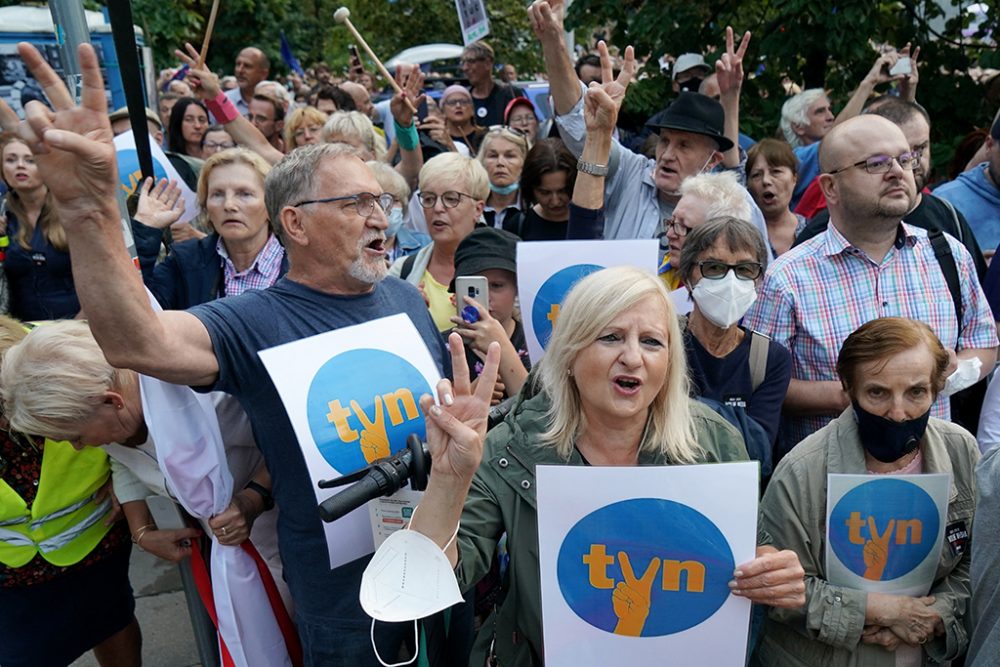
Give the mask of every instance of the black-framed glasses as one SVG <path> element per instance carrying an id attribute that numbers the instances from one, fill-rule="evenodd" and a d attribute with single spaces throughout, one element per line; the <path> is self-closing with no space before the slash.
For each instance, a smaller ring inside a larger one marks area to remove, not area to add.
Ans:
<path id="1" fill-rule="evenodd" d="M 292 206 L 299 207 L 311 204 L 315 204 L 332 203 L 340 201 L 351 201 L 359 216 L 366 218 L 372 215 L 377 202 L 383 212 L 387 212 L 396 202 L 395 196 L 390 193 L 384 193 L 377 195 L 370 193 L 365 192 L 344 196 L 302 201 Z"/>
<path id="2" fill-rule="evenodd" d="M 834 175 L 855 167 L 864 167 L 865 171 L 870 174 L 879 174 L 886 173 L 891 170 L 893 161 L 897 162 L 903 170 L 910 171 L 914 169 L 919 163 L 921 156 L 921 151 L 910 151 L 903 153 L 898 156 L 880 155 L 873 156 L 846 166 L 827 172 L 829 175 Z"/>
<path id="3" fill-rule="evenodd" d="M 752 281 L 757 279 L 763 274 L 763 268 L 761 263 L 757 262 L 743 262 L 735 264 L 729 264 L 715 260 L 698 261 L 698 266 L 704 278 L 709 279 L 723 279 L 731 269 L 738 279 Z"/>
<path id="4" fill-rule="evenodd" d="M 675 221 L 673 217 L 664 220 L 664 233 L 673 232 L 678 237 L 684 237 L 693 229 L 679 221 Z"/>
<path id="5" fill-rule="evenodd" d="M 446 191 L 439 196 L 445 208 L 456 208 L 461 202 L 462 197 L 466 197 L 474 199 L 471 195 L 456 191 Z M 439 197 L 436 193 L 422 191 L 417 198 L 423 208 L 432 209 L 436 204 Z"/>

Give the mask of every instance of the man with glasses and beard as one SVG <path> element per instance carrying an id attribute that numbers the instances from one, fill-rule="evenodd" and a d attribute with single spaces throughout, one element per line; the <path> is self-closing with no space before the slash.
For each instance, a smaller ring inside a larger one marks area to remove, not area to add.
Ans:
<path id="1" fill-rule="evenodd" d="M 902 130 L 891 121 L 868 113 L 835 126 L 824 139 L 820 149 L 820 183 L 830 211 L 830 225 L 824 232 L 779 257 L 768 270 L 758 297 L 743 322 L 747 328 L 765 334 L 792 351 L 792 378 L 783 407 L 783 421 L 778 453 L 783 453 L 851 406 L 836 373 L 836 357 L 846 337 L 866 321 L 893 315 L 928 323 L 947 350 L 958 350 L 949 375 L 959 363 L 973 366 L 980 360 L 979 379 L 991 372 L 996 360 L 997 332 L 969 252 L 955 239 L 945 235 L 957 272 L 961 292 L 962 320 L 958 323 L 952 293 L 926 231 L 903 222 L 903 217 L 913 209 L 917 194 L 913 173 L 922 157 L 912 150 Z M 950 417 L 948 401 L 942 395 L 933 405 L 932 415 L 945 419 Z"/>

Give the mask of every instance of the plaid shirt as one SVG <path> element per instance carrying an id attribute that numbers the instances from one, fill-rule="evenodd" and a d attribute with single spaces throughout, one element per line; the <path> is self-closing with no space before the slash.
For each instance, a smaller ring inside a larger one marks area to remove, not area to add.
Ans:
<path id="1" fill-rule="evenodd" d="M 744 326 L 767 335 L 791 351 L 793 362 L 792 378 L 810 381 L 838 380 L 836 361 L 843 341 L 862 324 L 881 317 L 903 317 L 926 322 L 948 349 L 988 349 L 998 346 L 996 325 L 977 277 L 971 256 L 959 242 L 946 235 L 958 268 L 964 319 L 960 331 L 957 325 L 953 300 L 925 230 L 902 224 L 896 241 L 880 264 L 873 261 L 863 251 L 852 246 L 832 224 L 823 233 L 782 255 L 768 270 L 757 300 L 745 317 Z M 827 424 L 835 415 L 784 418 L 782 432 L 786 448 Z M 946 420 L 950 417 L 949 401 L 941 396 L 932 407 L 932 415 Z"/>
<path id="2" fill-rule="evenodd" d="M 250 267 L 242 272 L 237 271 L 220 237 L 216 245 L 216 250 L 223 262 L 224 280 L 224 296 L 237 296 L 249 290 L 265 289 L 273 285 L 278 279 L 284 254 L 284 249 L 275 235 L 271 234 L 267 242 Z"/>

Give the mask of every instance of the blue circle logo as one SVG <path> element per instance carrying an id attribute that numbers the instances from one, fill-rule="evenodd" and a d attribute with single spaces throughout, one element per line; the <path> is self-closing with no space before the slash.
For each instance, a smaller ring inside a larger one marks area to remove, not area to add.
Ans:
<path id="1" fill-rule="evenodd" d="M 544 350 L 551 336 L 553 326 L 558 316 L 560 306 L 566 295 L 577 282 L 591 273 L 601 270 L 606 267 L 591 264 L 579 264 L 564 268 L 550 276 L 540 287 L 534 299 L 531 316 L 535 334 Z"/>
<path id="2" fill-rule="evenodd" d="M 729 543 L 717 526 L 701 513 L 685 505 L 664 499 L 644 498 L 618 502 L 601 508 L 582 518 L 568 533 L 559 550 L 557 572 L 559 587 L 566 602 L 579 617 L 596 628 L 619 635 L 651 637 L 673 634 L 692 628 L 711 617 L 727 600 L 735 564 Z"/>
<path id="3" fill-rule="evenodd" d="M 426 426 L 418 404 L 420 395 L 432 391 L 423 376 L 411 363 L 396 355 L 382 350 L 358 349 L 342 353 L 327 361 L 317 372 L 310 385 L 307 398 L 307 416 L 311 434 L 321 454 L 330 465 L 345 474 L 364 467 L 373 461 L 390 455 L 405 447 L 406 438 L 413 432 L 424 438 Z"/>
<path id="4" fill-rule="evenodd" d="M 136 150 L 129 148 L 117 152 L 117 160 L 120 180 L 130 195 L 141 183 L 142 181 L 141 169 Z M 165 167 L 153 155 L 152 163 L 155 179 L 168 178 Z"/>
<path id="5" fill-rule="evenodd" d="M 936 540 L 940 523 L 939 512 L 932 498 L 924 489 L 908 481 L 892 479 L 878 479 L 857 486 L 842 497 L 830 514 L 829 539 L 835 555 L 850 571 L 866 579 L 877 581 L 889 581 L 910 573 L 927 558 Z"/>

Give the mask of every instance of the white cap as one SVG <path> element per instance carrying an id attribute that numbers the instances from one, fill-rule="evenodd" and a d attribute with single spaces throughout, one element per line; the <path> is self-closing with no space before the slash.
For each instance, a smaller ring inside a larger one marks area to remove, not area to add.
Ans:
<path id="1" fill-rule="evenodd" d="M 681 55 L 677 58 L 673 68 L 672 79 L 675 80 L 679 74 L 693 68 L 698 67 L 704 68 L 707 71 L 711 69 L 701 54 L 693 53 L 686 53 Z"/>

